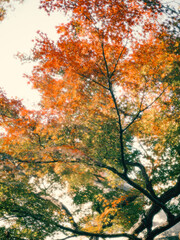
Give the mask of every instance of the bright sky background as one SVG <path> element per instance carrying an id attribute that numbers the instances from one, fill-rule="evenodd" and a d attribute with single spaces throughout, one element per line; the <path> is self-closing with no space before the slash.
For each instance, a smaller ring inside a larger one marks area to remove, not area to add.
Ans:
<path id="1" fill-rule="evenodd" d="M 30 85 L 27 84 L 27 79 L 23 77 L 23 73 L 30 73 L 32 69 L 32 64 L 29 63 L 23 64 L 14 56 L 19 52 L 28 54 L 33 46 L 32 40 L 37 36 L 37 30 L 40 30 L 48 34 L 49 38 L 56 39 L 57 37 L 55 26 L 66 20 L 61 13 L 55 13 L 50 16 L 43 10 L 38 9 L 39 5 L 39 0 L 25 0 L 23 4 L 16 4 L 15 8 L 11 8 L 8 13 L 5 19 L 0 24 L 0 87 L 6 92 L 8 97 L 17 97 L 21 99 L 24 99 L 23 102 L 26 106 L 30 108 L 35 108 L 33 102 L 37 104 L 40 98 L 38 93 L 36 90 L 32 90 Z"/>

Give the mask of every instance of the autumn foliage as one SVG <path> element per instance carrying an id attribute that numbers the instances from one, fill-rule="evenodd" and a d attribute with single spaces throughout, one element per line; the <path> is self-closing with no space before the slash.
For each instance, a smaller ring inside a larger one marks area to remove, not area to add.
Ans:
<path id="1" fill-rule="evenodd" d="M 39 32 L 32 50 L 32 61 L 37 61 L 31 76 L 27 76 L 30 84 L 41 93 L 41 100 L 38 110 L 31 111 L 25 108 L 20 101 L 7 98 L 3 91 L 0 98 L 2 131 L 0 152 L 1 170 L 1 188 L 0 192 L 1 204 L 1 217 L 11 225 L 7 229 L 1 228 L 1 236 L 14 236 L 20 239 L 43 239 L 57 232 L 64 234 L 64 238 L 83 236 L 83 238 L 96 239 L 116 238 L 126 237 L 130 239 L 152 239 L 170 228 L 180 221 L 178 205 L 180 189 L 179 166 L 179 83 L 178 79 L 179 69 L 179 44 L 177 34 L 172 35 L 162 20 L 163 7 L 160 1 L 76 0 L 45 0 L 39 5 L 49 14 L 57 10 L 64 11 L 69 19 L 68 23 L 56 27 L 60 38 L 56 42 L 48 38 L 46 34 Z M 167 218 L 162 225 L 153 227 L 154 216 L 161 210 L 166 214 Z"/>

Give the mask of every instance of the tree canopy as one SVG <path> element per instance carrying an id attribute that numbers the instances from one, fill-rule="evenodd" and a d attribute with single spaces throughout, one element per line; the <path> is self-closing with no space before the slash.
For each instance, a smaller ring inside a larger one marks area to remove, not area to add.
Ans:
<path id="1" fill-rule="evenodd" d="M 125 1 L 113 0 L 41 0 L 41 7 L 49 14 L 57 10 L 64 11 L 69 19 L 68 23 L 57 26 L 59 38 L 56 42 L 40 31 L 32 51 L 32 61 L 37 63 L 28 79 L 33 88 L 37 89 L 41 95 L 39 110 L 28 110 L 18 99 L 8 99 L 5 93 L 1 91 L 0 100 L 1 125 L 0 168 L 1 179 L 0 184 L 0 216 L 7 226 L 0 228 L 1 239 L 44 239 L 57 233 L 62 233 L 61 239 L 67 239 L 81 237 L 91 240 L 115 238 L 142 239 L 150 240 L 169 229 L 180 221 L 180 214 L 178 206 L 180 189 L 179 162 L 180 147 L 179 136 L 179 48 L 178 27 L 175 10 L 170 9 L 171 20 L 163 22 L 163 14 L 167 11 L 160 1 L 130 0 Z M 161 209 L 168 217 L 162 225 L 153 227 L 153 219 Z"/>

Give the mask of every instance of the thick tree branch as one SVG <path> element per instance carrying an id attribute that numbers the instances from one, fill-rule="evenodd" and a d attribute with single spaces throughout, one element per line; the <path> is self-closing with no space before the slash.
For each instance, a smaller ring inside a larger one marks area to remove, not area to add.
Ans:
<path id="1" fill-rule="evenodd" d="M 138 240 L 140 239 L 135 236 L 127 233 L 108 234 L 94 233 L 84 231 L 76 230 L 72 229 L 68 227 L 65 227 L 59 224 L 56 224 L 56 226 L 63 230 L 71 232 L 76 234 L 80 236 L 90 236 L 94 237 L 109 238 L 125 237 L 126 237 L 133 240 Z"/>
<path id="2" fill-rule="evenodd" d="M 174 217 L 174 219 L 169 222 L 167 222 L 162 225 L 157 227 L 153 230 L 147 235 L 146 240 L 150 240 L 155 239 L 153 238 L 160 234 L 169 229 L 173 226 L 179 222 L 180 222 L 180 213 L 178 216 Z"/>
<path id="3" fill-rule="evenodd" d="M 180 194 L 180 177 L 179 177 L 177 182 L 176 185 L 165 192 L 159 197 L 159 201 L 161 201 L 161 203 L 165 204 L 172 199 Z M 152 204 L 152 205 L 148 211 L 146 213 L 146 221 L 147 225 L 152 225 L 152 221 L 154 217 L 161 209 L 161 207 L 156 205 L 157 204 Z M 142 221 L 138 223 L 137 226 L 133 227 L 131 231 L 129 231 L 135 233 L 133 234 L 138 234 L 142 232 L 146 227 Z"/>
<path id="4" fill-rule="evenodd" d="M 164 211 L 168 217 L 169 220 L 173 219 L 174 217 L 173 215 L 167 207 L 159 200 L 153 196 L 147 191 L 139 185 L 131 180 L 128 176 L 125 176 L 124 180 L 132 186 L 138 190 L 142 193 L 148 198 L 155 204 L 164 210 Z"/>
<path id="5" fill-rule="evenodd" d="M 146 184 L 146 188 L 154 198 L 158 198 L 157 197 L 154 191 L 150 180 L 149 181 L 149 177 L 147 173 L 146 174 L 146 170 L 144 166 L 140 163 L 136 162 L 137 163 L 130 162 L 126 162 L 127 165 L 137 167 L 140 169 Z"/>
<path id="6" fill-rule="evenodd" d="M 52 220 L 49 222 L 44 215 L 40 214 L 36 214 L 26 208 L 21 206 L 13 205 L 14 209 L 12 209 L 12 211 L 16 216 L 21 217 L 30 217 L 36 220 L 36 221 L 40 221 L 45 223 L 48 224 L 54 224 L 52 225 L 56 226 L 57 230 L 59 229 L 65 231 L 70 232 L 79 236 L 96 237 L 107 238 L 126 237 L 132 240 L 141 240 L 132 234 L 124 233 L 111 234 L 99 233 L 93 233 L 80 230 L 76 229 L 73 229 L 69 227 L 64 226 Z"/>
<path id="7" fill-rule="evenodd" d="M 169 220 L 173 218 L 173 216 L 163 203 L 153 196 L 146 190 L 138 184 L 133 181 L 128 177 L 126 173 L 121 173 L 116 169 L 101 162 L 96 161 L 90 158 L 87 158 L 86 156 L 86 161 L 82 161 L 82 160 L 78 158 L 75 160 L 69 161 L 65 161 L 65 163 L 74 163 L 72 162 L 78 163 L 82 163 L 91 166 L 97 165 L 96 166 L 104 168 L 111 171 L 112 172 L 117 175 L 133 187 L 138 190 L 146 196 L 150 200 L 155 204 L 164 210 L 164 211 L 168 216 Z M 58 159 L 54 161 L 39 161 L 33 162 L 37 164 L 38 163 L 43 164 L 56 162 L 60 162 L 64 163 L 64 161 Z M 25 161 L 18 159 L 16 159 L 17 161 L 30 163 L 30 161 Z"/>
<path id="8" fill-rule="evenodd" d="M 91 159 L 89 159 L 90 160 L 94 163 L 90 163 L 90 161 L 87 163 L 84 164 L 91 165 L 95 165 L 99 167 L 104 168 L 109 170 L 120 177 L 122 179 L 128 183 L 130 185 L 141 192 L 142 193 L 150 200 L 156 205 L 160 207 L 161 210 L 162 208 L 167 215 L 169 219 L 173 219 L 174 217 L 170 211 L 167 208 L 158 198 L 153 196 L 146 190 L 138 184 L 131 180 L 126 174 L 122 173 L 121 173 L 116 169 L 113 167 L 112 167 L 100 162 L 94 161 Z"/>
<path id="9" fill-rule="evenodd" d="M 56 240 L 66 240 L 72 238 L 77 237 L 77 235 L 71 235 L 73 236 L 68 236 L 64 238 L 58 239 Z"/>

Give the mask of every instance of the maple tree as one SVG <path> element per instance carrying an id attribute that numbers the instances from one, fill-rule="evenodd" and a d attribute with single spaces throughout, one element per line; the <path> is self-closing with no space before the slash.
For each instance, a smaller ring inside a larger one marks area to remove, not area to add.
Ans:
<path id="1" fill-rule="evenodd" d="M 60 37 L 57 42 L 52 41 L 44 34 L 39 32 L 32 54 L 32 60 L 37 62 L 29 79 L 29 83 L 41 93 L 40 110 L 27 110 L 19 100 L 9 99 L 1 91 L 1 126 L 3 130 L 0 138 L 1 184 L 0 192 L 1 204 L 1 217 L 10 227 L 0 227 L 1 239 L 44 239 L 58 231 L 65 235 L 64 239 L 82 236 L 91 240 L 126 237 L 130 239 L 153 239 L 180 221 L 178 205 L 180 189 L 179 164 L 179 61 L 179 44 L 177 34 L 169 34 L 169 23 L 164 25 L 159 18 L 162 13 L 162 4 L 158 1 L 145 1 L 81 0 L 77 1 L 47 0 L 41 2 L 41 6 L 49 13 L 55 10 L 63 10 L 69 17 L 69 22 L 56 27 Z M 161 209 L 167 217 L 163 225 L 153 227 L 153 219 Z"/>

